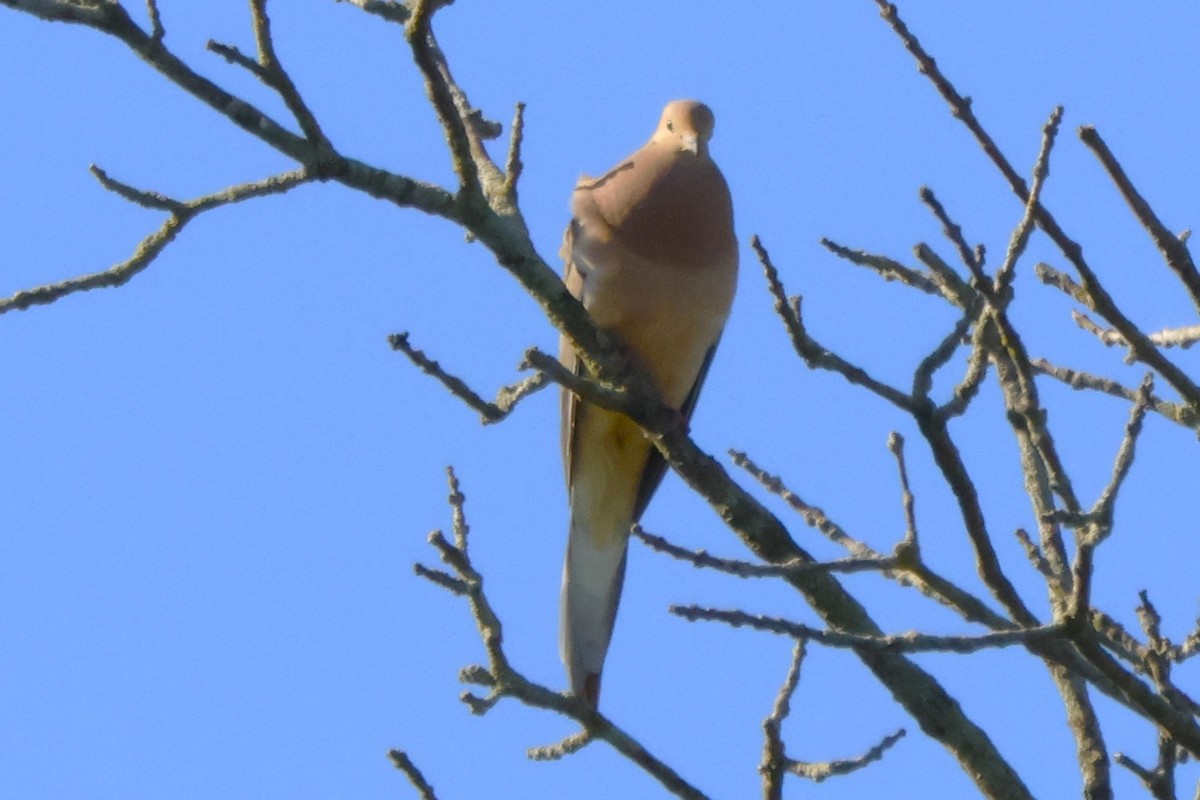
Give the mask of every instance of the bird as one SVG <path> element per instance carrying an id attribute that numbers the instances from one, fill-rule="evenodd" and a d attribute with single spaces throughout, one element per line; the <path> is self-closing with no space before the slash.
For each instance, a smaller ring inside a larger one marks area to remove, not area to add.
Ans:
<path id="1" fill-rule="evenodd" d="M 615 334 L 628 358 L 650 379 L 663 402 L 679 412 L 682 424 L 688 423 L 730 311 L 736 286 L 738 253 L 729 188 L 708 150 L 715 122 L 711 108 L 693 99 L 668 102 L 649 142 L 598 178 L 580 178 L 571 197 L 572 218 L 563 239 L 564 283 L 599 329 Z M 666 462 L 637 425 L 626 416 L 584 402 L 564 388 L 561 397 L 562 447 L 570 514 L 568 540 L 561 588 L 560 649 L 572 694 L 597 709 L 602 669 L 609 647 L 624 579 L 630 528 L 639 520 L 665 472 Z M 587 373 L 571 342 L 564 334 L 560 343 L 559 362 L 580 376 Z"/>

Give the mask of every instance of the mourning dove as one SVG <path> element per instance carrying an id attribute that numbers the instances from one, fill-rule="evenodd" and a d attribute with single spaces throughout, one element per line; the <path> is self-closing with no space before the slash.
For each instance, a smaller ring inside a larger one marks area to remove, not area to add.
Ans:
<path id="1" fill-rule="evenodd" d="M 708 149 L 715 117 L 703 103 L 683 100 L 668 103 L 650 142 L 599 178 L 579 180 L 571 200 L 573 217 L 564 238 L 565 283 L 599 328 L 616 333 L 632 361 L 652 380 L 662 399 L 688 420 L 725 324 L 734 295 L 738 258 L 729 190 Z M 571 518 L 561 597 L 560 647 L 573 693 L 597 705 L 603 664 L 609 646 L 623 582 L 630 525 L 641 517 L 667 466 L 640 428 L 625 416 L 590 405 L 564 389 L 562 396 L 562 440 Z M 572 344 L 563 337 L 559 358 L 570 370 L 583 370 Z"/>

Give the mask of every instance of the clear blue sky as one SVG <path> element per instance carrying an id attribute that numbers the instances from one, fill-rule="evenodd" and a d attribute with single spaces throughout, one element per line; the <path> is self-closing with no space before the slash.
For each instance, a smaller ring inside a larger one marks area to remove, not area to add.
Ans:
<path id="1" fill-rule="evenodd" d="M 385 344 L 399 329 L 485 394 L 510 381 L 526 346 L 555 347 L 556 334 L 506 273 L 451 226 L 325 185 L 217 211 L 195 221 L 152 267 L 123 288 L 88 293 L 0 319 L 0 503 L 0 797 L 390 798 L 414 795 L 384 752 L 406 748 L 445 799 L 658 797 L 659 787 L 601 743 L 556 765 L 527 762 L 523 751 L 572 732 L 569 720 L 506 702 L 477 719 L 458 701 L 457 669 L 484 658 L 466 603 L 412 575 L 413 561 L 437 562 L 425 536 L 449 523 L 443 466 L 455 464 L 467 495 L 474 557 L 504 623 L 509 656 L 530 677 L 561 688 L 556 615 L 566 516 L 558 449 L 557 397 L 546 391 L 491 428 Z M 997 262 L 1022 208 L 867 1 L 775 4 L 493 3 L 462 1 L 438 15 L 440 41 L 471 100 L 506 125 L 518 100 L 528 103 L 521 203 L 541 253 L 554 264 L 574 179 L 604 169 L 647 139 L 665 100 L 690 96 L 709 102 L 718 116 L 713 151 L 732 187 L 740 239 L 761 235 L 820 341 L 899 386 L 956 319 L 950 308 L 838 261 L 817 244 L 820 236 L 905 259 L 919 240 L 953 256 L 916 194 L 927 183 Z M 1184 4 L 955 4 L 908 1 L 901 11 L 1020 170 L 1029 173 L 1049 111 L 1060 102 L 1067 112 L 1044 198 L 1133 317 L 1148 330 L 1195 322 L 1192 307 L 1073 130 L 1094 123 L 1171 229 L 1200 222 L 1196 37 L 1200 7 Z M 91 162 L 130 183 L 186 199 L 294 166 L 175 88 L 113 40 L 1 11 L 0 296 L 123 261 L 161 219 L 103 191 L 86 170 Z M 692 431 L 710 452 L 744 449 L 857 536 L 886 551 L 904 532 L 887 432 L 906 434 L 925 552 L 938 568 L 981 592 L 956 510 L 910 420 L 834 376 L 809 372 L 792 354 L 746 246 L 738 300 Z M 667 604 L 694 602 L 813 620 L 794 591 L 696 571 L 635 545 L 605 686 L 605 711 L 702 789 L 722 799 L 757 796 L 762 721 L 788 666 L 790 641 L 670 617 Z M 451 179 L 439 132 L 399 31 L 346 5 L 314 0 L 272 4 L 279 54 L 341 152 L 426 180 Z M 1133 627 L 1137 590 L 1149 586 L 1171 636 L 1181 638 L 1197 615 L 1197 444 L 1184 430 L 1151 418 L 1112 540 L 1099 553 L 1096 602 Z M 848 654 L 812 647 L 785 734 L 791 755 L 811 761 L 855 755 L 901 725 L 911 734 L 872 769 L 813 788 L 793 779 L 790 795 L 830 798 L 972 796 L 974 787 Z M 970 657 L 918 657 L 987 729 L 1039 798 L 1079 794 L 1063 709 L 1043 668 L 1016 649 Z M 954 427 L 977 474 L 1002 559 L 1029 602 L 1044 614 L 1044 592 L 1009 533 L 1034 524 L 992 383 L 971 416 Z M 1141 376 L 1069 322 L 1070 302 L 1031 278 L 1035 259 L 1066 266 L 1040 234 L 1019 269 L 1017 311 L 1035 354 L 1136 382 Z M 253 49 L 246 3 L 160 0 L 170 47 L 204 74 L 284 117 L 277 99 L 203 48 L 208 38 Z M 1044 397 L 1081 495 L 1090 502 L 1105 483 L 1127 410 L 1122 403 L 1047 386 Z M 684 545 L 736 557 L 745 551 L 707 506 L 669 476 L 644 523 Z M 911 593 L 863 575 L 846 581 L 888 631 L 966 629 Z M 1101 698 L 1109 748 L 1153 762 L 1153 731 Z M 802 545 L 828 558 L 841 554 L 788 516 Z M 1139 796 L 1134 780 L 1116 767 L 1119 796 Z M 1197 375 L 1195 355 L 1174 354 Z"/>

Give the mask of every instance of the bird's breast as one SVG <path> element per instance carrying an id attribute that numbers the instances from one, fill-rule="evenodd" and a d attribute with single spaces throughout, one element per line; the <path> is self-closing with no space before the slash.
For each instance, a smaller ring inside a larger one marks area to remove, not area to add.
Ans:
<path id="1" fill-rule="evenodd" d="M 736 258 L 687 266 L 654 262 L 609 243 L 590 255 L 576 242 L 576 262 L 583 270 L 583 303 L 598 326 L 614 332 L 655 382 L 665 401 L 678 408 L 690 391 L 709 348 L 717 341 L 728 317 L 736 282 Z"/>

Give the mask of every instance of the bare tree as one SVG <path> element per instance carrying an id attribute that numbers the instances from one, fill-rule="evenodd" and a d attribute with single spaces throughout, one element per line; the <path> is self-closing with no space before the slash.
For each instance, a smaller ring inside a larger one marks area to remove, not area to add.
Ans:
<path id="1" fill-rule="evenodd" d="M 889 2 L 876 1 L 883 18 L 1007 183 L 1023 211 L 1000 257 L 989 257 L 929 188 L 920 197 L 941 227 L 952 258 L 923 243 L 914 249 L 915 262 L 826 240 L 831 254 L 952 306 L 958 318 L 935 348 L 911 367 L 911 385 L 893 385 L 822 344 L 807 326 L 800 297 L 790 297 L 764 242 L 752 240 L 770 300 L 798 357 L 811 369 L 832 372 L 912 419 L 958 509 L 985 594 L 951 579 L 933 567 L 916 518 L 902 436 L 891 437 L 906 533 L 885 553 L 831 519 L 746 453 L 729 453 L 735 473 L 697 446 L 608 334 L 596 329 L 534 245 L 518 205 L 524 106 L 514 108 L 503 159 L 488 155 L 502 128 L 472 105 L 433 33 L 441 1 L 346 0 L 403 32 L 452 156 L 456 180 L 452 186 L 436 185 L 350 158 L 337 150 L 276 52 L 266 0 L 250 0 L 256 52 L 210 41 L 209 49 L 274 91 L 292 118 L 285 123 L 201 75 L 169 49 L 158 3 L 148 0 L 148 29 L 118 3 L 101 0 L 2 0 L 5 6 L 37 17 L 83 25 L 117 39 L 184 91 L 297 164 L 298 168 L 187 200 L 137 188 L 93 167 L 103 187 L 166 218 L 124 261 L 107 270 L 18 292 L 0 301 L 0 313 L 46 304 L 82 290 L 119 286 L 149 267 L 185 226 L 210 210 L 319 182 L 333 182 L 393 205 L 446 219 L 483 244 L 571 341 L 596 379 L 580 378 L 534 347 L 519 368 L 532 374 L 487 398 L 398 333 L 390 344 L 491 423 L 503 421 L 525 397 L 553 383 L 636 421 L 677 474 L 712 507 L 757 560 L 752 562 L 692 551 L 640 529 L 634 533 L 645 545 L 703 569 L 785 584 L 799 594 L 825 624 L 820 627 L 739 610 L 685 605 L 670 609 L 683 619 L 718 622 L 794 639 L 793 662 L 763 723 L 762 794 L 782 798 L 787 774 L 818 781 L 866 766 L 882 757 L 905 733 L 879 730 L 878 745 L 857 757 L 812 763 L 791 755 L 782 729 L 807 651 L 816 645 L 850 650 L 910 715 L 923 734 L 943 745 L 986 798 L 1031 798 L 1022 777 L 949 691 L 913 656 L 931 652 L 972 653 L 1007 646 L 1044 665 L 1061 697 L 1074 742 L 1084 797 L 1112 798 L 1112 762 L 1133 771 L 1154 798 L 1176 798 L 1176 766 L 1200 756 L 1200 705 L 1174 680 L 1173 669 L 1200 649 L 1200 629 L 1172 642 L 1147 591 L 1140 596 L 1138 633 L 1127 630 L 1093 599 L 1095 553 L 1113 533 L 1116 502 L 1131 469 L 1146 415 L 1156 414 L 1193 433 L 1199 430 L 1200 385 L 1171 354 L 1200 338 L 1195 324 L 1146 333 L 1123 310 L 1088 259 L 1042 201 L 1062 117 L 1061 107 L 1050 112 L 1034 164 L 1014 166 Z M 466 601 L 486 650 L 486 663 L 463 669 L 464 702 L 479 715 L 506 698 L 567 716 L 582 726 L 579 735 L 529 752 L 532 759 L 562 759 L 597 739 L 607 743 L 681 798 L 708 796 L 603 713 L 525 676 L 505 653 L 502 624 L 471 558 L 464 494 L 450 471 L 451 536 L 435 531 L 429 541 L 445 568 L 417 564 L 417 573 Z M 1031 236 L 1040 231 L 1059 250 L 1063 268 L 1037 263 L 1036 276 L 1087 311 L 1074 313 L 1079 326 L 1145 369 L 1146 379 L 1134 386 L 1034 356 L 1013 310 L 1018 298 L 1014 282 Z M 968 466 L 951 422 L 990 413 L 1002 415 L 1016 445 L 1035 528 L 1014 533 L 1044 584 L 1049 616 L 1019 590 L 996 550 L 997 536 L 981 497 L 982 476 Z M 1129 406 L 1127 423 L 1114 442 L 1111 477 L 1096 498 L 1081 497 L 1060 453 L 1041 393 L 1049 380 L 1112 396 Z M 839 577 L 861 571 L 877 574 L 948 610 L 968 624 L 960 635 L 885 631 Z M 1183 236 L 1169 232 L 1094 127 L 1084 127 L 1078 137 L 1101 163 L 1195 306 L 1200 310 L 1200 277 Z M 1150 766 L 1109 750 L 1096 700 L 1103 695 L 1154 726 L 1158 761 Z M 801 521 L 847 551 L 846 559 L 818 560 L 797 541 L 797 532 L 743 484 L 747 478 L 797 511 Z M 423 798 L 437 795 L 405 751 L 390 754 Z M 987 380 L 996 381 L 1003 404 L 990 408 L 977 400 Z"/>

